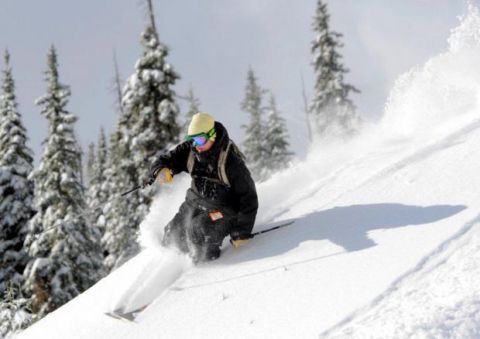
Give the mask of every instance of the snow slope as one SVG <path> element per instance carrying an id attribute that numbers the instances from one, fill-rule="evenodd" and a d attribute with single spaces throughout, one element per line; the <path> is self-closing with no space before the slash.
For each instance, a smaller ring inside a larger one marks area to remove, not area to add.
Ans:
<path id="1" fill-rule="evenodd" d="M 401 77 L 393 90 L 382 123 L 370 127 L 354 141 L 346 145 L 312 148 L 306 161 L 299 162 L 258 187 L 261 206 L 257 224 L 296 218 L 295 225 L 256 238 L 243 248 L 234 250 L 225 243 L 223 256 L 215 262 L 194 266 L 185 258 L 158 246 L 164 224 L 175 212 L 183 196 L 188 179 L 182 178 L 157 198 L 150 214 L 142 225 L 141 240 L 145 250 L 83 294 L 22 333 L 17 338 L 143 338 L 478 338 L 480 334 L 480 206 L 480 64 L 480 13 L 471 5 L 469 12 L 449 38 L 449 50 Z M 132 307 L 154 297 L 155 301 L 132 324 L 104 316 L 104 312 L 120 306 Z"/>

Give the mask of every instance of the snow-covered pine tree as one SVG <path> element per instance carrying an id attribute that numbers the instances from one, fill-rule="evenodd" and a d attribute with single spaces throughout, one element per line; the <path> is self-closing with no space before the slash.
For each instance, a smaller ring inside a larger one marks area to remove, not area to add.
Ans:
<path id="1" fill-rule="evenodd" d="M 345 83 L 344 77 L 348 70 L 342 64 L 340 60 L 341 56 L 337 50 L 344 45 L 340 42 L 341 34 L 329 30 L 329 21 L 330 17 L 327 10 L 327 6 L 323 0 L 318 0 L 316 12 L 314 19 L 313 28 L 317 35 L 312 44 L 313 63 L 316 79 L 313 101 L 310 108 L 313 120 L 313 125 L 317 135 L 321 137 L 330 136 L 347 136 L 353 133 L 358 129 L 360 120 L 356 113 L 354 104 L 349 98 L 350 92 L 359 92 L 356 88 L 351 85 Z"/>
<path id="2" fill-rule="evenodd" d="M 105 258 L 104 265 L 109 271 L 118 267 L 140 250 L 137 241 L 137 234 L 138 226 L 147 212 L 145 204 L 139 204 L 141 198 L 138 191 L 132 192 L 130 195 L 122 197 L 121 194 L 129 190 L 137 185 L 136 172 L 131 160 L 132 156 L 129 143 L 125 136 L 128 119 L 123 113 L 116 129 L 110 138 L 109 155 L 105 172 L 106 181 L 104 190 L 108 193 L 108 201 L 103 210 L 105 222 L 105 230 L 102 240 L 102 246 Z"/>
<path id="3" fill-rule="evenodd" d="M 104 233 L 101 240 L 104 256 L 104 265 L 108 271 L 118 267 L 129 258 L 138 252 L 139 248 L 136 238 L 138 227 L 147 210 L 146 204 L 142 202 L 139 192 L 133 192 L 127 196 L 120 195 L 138 185 L 136 170 L 132 155 L 130 142 L 132 138 L 130 134 L 132 121 L 131 112 L 125 111 L 122 103 L 121 82 L 116 58 L 114 58 L 115 73 L 114 84 L 119 120 L 116 128 L 109 138 L 108 154 L 105 172 L 105 180 L 102 190 L 106 192 L 108 199 L 102 211 L 104 218 Z"/>
<path id="4" fill-rule="evenodd" d="M 177 122 L 179 110 L 172 87 L 179 77 L 170 64 L 166 61 L 169 51 L 159 40 L 152 21 L 142 34 L 141 42 L 144 49 L 142 57 L 136 62 L 135 73 L 130 76 L 124 89 L 122 101 L 125 113 L 129 118 L 128 124 L 131 128 L 128 132 L 133 157 L 132 160 L 137 171 L 137 178 L 142 181 L 148 177 L 149 166 L 154 160 L 158 154 L 178 142 L 180 128 Z M 149 203 L 148 198 L 152 196 L 151 192 L 147 196 L 147 204 Z"/>
<path id="5" fill-rule="evenodd" d="M 246 132 L 246 137 L 244 143 L 244 153 L 247 159 L 248 165 L 254 179 L 260 181 L 264 180 L 266 177 L 266 170 L 267 166 L 266 161 L 265 135 L 265 130 L 263 118 L 264 108 L 262 104 L 264 93 L 265 92 L 259 85 L 253 69 L 250 67 L 247 74 L 247 84 L 245 90 L 245 96 L 243 101 L 241 104 L 242 109 L 248 113 L 250 119 L 248 124 L 243 126 Z"/>
<path id="6" fill-rule="evenodd" d="M 276 101 L 273 95 L 271 93 L 268 107 L 267 108 L 267 117 L 265 141 L 265 148 L 270 151 L 266 155 L 268 156 L 266 167 L 269 174 L 287 167 L 290 161 L 292 153 L 289 151 L 288 132 L 285 121 L 280 115 L 276 105 Z"/>
<path id="7" fill-rule="evenodd" d="M 136 236 L 139 224 L 147 213 L 155 188 L 133 192 L 126 197 L 120 197 L 120 194 L 138 185 L 148 177 L 149 167 L 159 153 L 177 142 L 180 129 L 177 120 L 179 109 L 175 99 L 175 94 L 171 87 L 179 77 L 170 64 L 165 61 L 168 54 L 168 48 L 160 43 L 155 26 L 152 5 L 149 1 L 150 23 L 142 34 L 143 56 L 136 62 L 135 71 L 128 79 L 123 92 L 122 103 L 123 111 L 117 129 L 111 140 L 111 150 L 116 154 L 111 154 L 108 170 L 109 189 L 111 202 L 107 204 L 105 211 L 106 225 L 105 235 L 102 240 L 107 257 L 105 263 L 109 269 L 117 267 L 138 251 Z"/>
<path id="8" fill-rule="evenodd" d="M 5 51 L 5 68 L 2 86 L 3 94 L 0 98 L 0 295 L 4 295 L 7 283 L 13 284 L 16 291 L 23 285 L 23 272 L 28 260 L 27 252 L 22 248 L 25 240 L 28 220 L 33 216 L 33 181 L 28 178 L 33 169 L 33 159 L 32 152 L 27 146 L 27 133 L 22 123 L 16 100 L 14 81 L 9 61 L 10 57 L 8 51 Z"/>
<path id="9" fill-rule="evenodd" d="M 102 235 L 104 234 L 105 220 L 103 211 L 103 207 L 108 200 L 108 196 L 106 180 L 107 156 L 108 156 L 106 139 L 104 130 L 102 126 L 98 139 L 97 148 L 97 152 L 92 156 L 91 173 L 89 186 L 87 194 L 88 198 L 87 200 L 91 216 L 92 225 L 98 229 Z"/>
<path id="10" fill-rule="evenodd" d="M 22 296 L 21 288 L 14 283 L 8 283 L 4 295 L 0 303 L 0 338 L 5 338 L 16 332 L 24 329 L 31 325 L 33 318 L 30 310 L 31 303 L 29 299 Z"/>
<path id="11" fill-rule="evenodd" d="M 193 87 L 190 87 L 186 97 L 185 98 L 186 101 L 188 105 L 188 107 L 185 118 L 185 122 L 182 130 L 186 133 L 187 130 L 191 120 L 194 114 L 200 112 L 200 100 L 196 97 L 192 88 Z"/>
<path id="12" fill-rule="evenodd" d="M 57 55 L 53 45 L 48 53 L 48 67 L 46 72 L 47 94 L 37 100 L 37 104 L 42 107 L 42 113 L 48 121 L 49 131 L 40 165 L 32 174 L 35 184 L 35 206 L 38 213 L 31 219 L 25 243 L 31 258 L 25 270 L 25 290 L 32 295 L 33 311 L 38 318 L 54 310 L 84 291 L 101 278 L 103 271 L 99 234 L 89 223 L 86 208 L 84 190 L 80 182 L 81 164 L 79 147 L 74 134 L 74 124 L 77 118 L 66 109 L 70 92 L 69 88 L 59 82 Z"/>

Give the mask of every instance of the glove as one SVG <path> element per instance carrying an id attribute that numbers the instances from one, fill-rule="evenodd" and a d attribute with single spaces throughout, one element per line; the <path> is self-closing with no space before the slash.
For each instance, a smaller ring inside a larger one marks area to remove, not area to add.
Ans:
<path id="1" fill-rule="evenodd" d="M 158 174 L 162 169 L 168 167 L 162 162 L 164 161 L 156 160 L 150 167 L 149 174 L 149 178 L 153 178 L 155 179 Z"/>
<path id="2" fill-rule="evenodd" d="M 158 176 L 160 176 L 162 182 L 169 183 L 173 181 L 173 177 L 170 169 L 166 168 L 162 168 L 160 167 L 150 173 L 149 177 L 145 180 L 144 185 L 144 187 L 148 185 L 152 185 L 157 179 Z"/>
<path id="3" fill-rule="evenodd" d="M 246 244 L 252 238 L 251 234 L 246 234 L 241 232 L 237 230 L 232 230 L 230 234 L 231 240 L 230 238 L 230 243 L 236 248 L 238 248 Z"/>
<path id="4" fill-rule="evenodd" d="M 165 168 L 160 169 L 160 171 L 156 172 L 155 175 L 156 178 L 159 177 L 161 182 L 168 183 L 172 182 L 173 181 L 173 177 L 172 173 L 170 169 L 165 167 Z"/>
<path id="5" fill-rule="evenodd" d="M 248 243 L 249 239 L 239 239 L 235 240 L 231 239 L 230 242 L 234 248 L 238 249 L 240 247 Z"/>

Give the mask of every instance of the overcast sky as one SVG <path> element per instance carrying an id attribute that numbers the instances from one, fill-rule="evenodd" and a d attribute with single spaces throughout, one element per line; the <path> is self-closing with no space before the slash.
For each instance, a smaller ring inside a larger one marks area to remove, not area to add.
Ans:
<path id="1" fill-rule="evenodd" d="M 191 85 L 200 102 L 202 110 L 209 112 L 226 125 L 235 140 L 242 142 L 244 135 L 240 125 L 247 122 L 247 115 L 240 110 L 249 64 L 255 70 L 261 86 L 272 91 L 276 97 L 278 106 L 289 125 L 292 147 L 301 156 L 307 144 L 303 107 L 301 74 L 303 74 L 307 95 L 310 100 L 314 82 L 313 70 L 311 64 L 310 44 L 314 36 L 311 27 L 317 0 L 155 0 L 154 4 L 157 24 L 161 41 L 171 48 L 168 60 L 181 77 L 174 89 L 179 94 L 185 94 Z M 38 161 L 42 153 L 41 142 L 46 136 L 46 123 L 34 101 L 45 93 L 44 72 L 46 68 L 46 56 L 50 45 L 54 44 L 58 52 L 61 82 L 71 87 L 72 95 L 68 109 L 79 117 L 76 130 L 85 151 L 89 142 L 96 141 L 101 124 L 109 132 L 113 130 L 117 120 L 112 89 L 114 70 L 112 52 L 116 52 L 121 75 L 124 80 L 133 73 L 135 62 L 141 54 L 140 35 L 147 21 L 144 0 L 88 0 L 76 1 L 54 0 L 0 0 L 0 48 L 10 51 L 20 110 L 29 133 L 30 143 Z M 352 97 L 364 118 L 374 120 L 380 117 L 390 89 L 397 76 L 446 49 L 449 31 L 458 24 L 458 16 L 465 14 L 467 3 L 463 0 L 338 0 L 329 2 L 332 29 L 343 34 L 344 48 L 340 49 L 345 66 L 351 70 L 346 80 L 363 92 Z"/>

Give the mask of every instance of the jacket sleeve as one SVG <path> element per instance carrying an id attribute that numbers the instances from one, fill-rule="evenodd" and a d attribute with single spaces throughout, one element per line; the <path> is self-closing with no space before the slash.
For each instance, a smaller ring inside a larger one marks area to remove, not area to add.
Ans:
<path id="1" fill-rule="evenodd" d="M 258 207 L 258 199 L 255 184 L 248 169 L 245 164 L 244 161 L 234 154 L 230 154 L 227 161 L 226 172 L 234 195 L 235 195 L 238 206 L 237 224 L 232 228 L 231 233 L 236 233 L 241 236 L 243 235 L 247 236 L 251 233 L 254 226 Z"/>
<path id="2" fill-rule="evenodd" d="M 173 175 L 180 173 L 184 171 L 188 171 L 187 166 L 188 157 L 191 149 L 189 142 L 183 142 L 175 147 L 175 148 L 167 152 L 160 155 L 152 164 L 150 168 L 150 172 L 153 173 L 156 169 L 161 168 L 168 168 L 173 171 Z"/>

